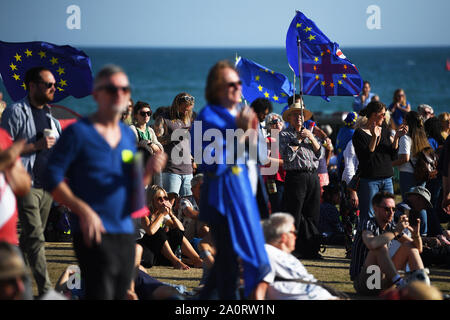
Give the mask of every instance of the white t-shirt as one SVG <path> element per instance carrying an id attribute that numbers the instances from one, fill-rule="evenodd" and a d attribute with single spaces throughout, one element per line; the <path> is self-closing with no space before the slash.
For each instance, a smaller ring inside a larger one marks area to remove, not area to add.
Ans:
<path id="1" fill-rule="evenodd" d="M 288 281 L 274 281 L 276 276 L 287 279 L 300 279 L 313 282 L 317 281 L 306 269 L 300 261 L 292 255 L 277 248 L 269 244 L 265 244 L 266 251 L 270 262 L 271 270 L 265 277 L 263 280 L 270 284 L 266 293 L 266 299 L 271 300 L 321 300 L 334 299 L 336 298 L 323 288 L 314 284 L 306 284 L 298 282 Z"/>
<path id="2" fill-rule="evenodd" d="M 411 153 L 411 138 L 407 135 L 403 135 L 405 136 L 400 137 L 399 142 L 398 155 L 405 154 L 410 155 Z M 414 169 L 409 161 L 399 166 L 398 168 L 400 172 L 405 172 L 414 173 Z M 410 160 L 414 163 L 415 163 L 416 159 L 410 156 Z"/>
<path id="3" fill-rule="evenodd" d="M 345 166 L 342 176 L 342 180 L 349 184 L 352 178 L 355 174 L 358 166 L 358 161 L 352 141 L 353 140 L 350 140 L 347 145 L 343 153 L 344 160 Z"/>

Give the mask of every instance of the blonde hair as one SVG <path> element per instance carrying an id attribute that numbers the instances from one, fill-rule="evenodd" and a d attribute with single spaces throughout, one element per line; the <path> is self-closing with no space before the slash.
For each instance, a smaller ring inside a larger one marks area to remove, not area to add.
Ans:
<path id="1" fill-rule="evenodd" d="M 152 214 L 155 211 L 154 202 L 156 196 L 159 191 L 162 191 L 166 197 L 167 195 L 167 193 L 164 188 L 161 187 L 157 185 L 153 185 L 147 189 L 146 198 L 147 206 Z"/>
<path id="2" fill-rule="evenodd" d="M 397 102 L 396 101 L 396 97 L 398 93 L 403 92 L 403 96 L 400 101 L 400 103 L 404 106 L 406 106 L 407 102 L 406 95 L 403 89 L 399 88 L 400 89 L 396 89 L 393 96 L 393 103 Z"/>
<path id="3" fill-rule="evenodd" d="M 178 119 L 182 120 L 184 124 L 188 125 L 190 123 L 192 116 L 192 109 L 188 111 L 190 112 L 184 113 L 180 113 L 180 109 L 182 105 L 192 105 L 195 103 L 190 103 L 186 101 L 181 101 L 181 98 L 186 96 L 189 97 L 193 98 L 194 97 L 185 92 L 182 92 L 178 94 L 175 97 L 169 110 L 170 119 L 173 120 Z"/>
<path id="4" fill-rule="evenodd" d="M 408 126 L 408 134 L 411 138 L 411 156 L 415 156 L 424 149 L 430 146 L 426 134 L 422 118 L 417 111 L 411 111 L 406 114 L 405 121 Z"/>

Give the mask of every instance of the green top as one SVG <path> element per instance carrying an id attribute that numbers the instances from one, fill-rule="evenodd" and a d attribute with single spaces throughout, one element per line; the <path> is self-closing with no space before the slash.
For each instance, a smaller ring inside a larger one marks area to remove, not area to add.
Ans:
<path id="1" fill-rule="evenodd" d="M 140 130 L 140 129 L 136 127 L 139 136 L 139 140 L 147 140 L 151 141 L 152 139 L 151 134 L 147 126 L 144 132 Z"/>

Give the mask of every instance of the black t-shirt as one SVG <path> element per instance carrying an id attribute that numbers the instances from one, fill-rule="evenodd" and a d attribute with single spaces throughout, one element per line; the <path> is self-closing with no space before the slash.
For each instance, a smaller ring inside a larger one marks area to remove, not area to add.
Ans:
<path id="1" fill-rule="evenodd" d="M 48 150 L 41 150 L 36 152 L 36 157 L 35 162 L 33 168 L 33 187 L 37 188 L 41 188 L 44 178 L 45 171 L 50 151 Z M 43 133 L 44 129 L 51 129 L 50 119 L 47 115 L 49 109 L 45 108 L 40 109 L 33 107 L 31 107 L 33 118 L 35 124 L 36 130 L 36 141 L 43 137 Z"/>
<path id="2" fill-rule="evenodd" d="M 352 140 L 359 163 L 358 168 L 360 171 L 360 178 L 379 179 L 391 177 L 393 176 L 393 172 L 392 161 L 394 160 L 398 150 L 393 148 L 390 138 L 390 129 L 383 125 L 382 128 L 380 141 L 373 152 L 369 152 L 369 146 L 372 136 L 359 128 L 355 130 Z"/>
<path id="3" fill-rule="evenodd" d="M 450 135 L 445 141 L 443 148 L 440 154 L 440 156 L 438 164 L 438 170 L 444 177 L 448 177 L 448 167 L 450 160 Z"/>

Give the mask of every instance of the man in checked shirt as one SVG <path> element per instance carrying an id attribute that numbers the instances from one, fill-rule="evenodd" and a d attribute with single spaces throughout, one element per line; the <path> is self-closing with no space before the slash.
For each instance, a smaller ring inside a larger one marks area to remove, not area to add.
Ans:
<path id="1" fill-rule="evenodd" d="M 320 185 L 317 170 L 319 163 L 319 158 L 323 156 L 323 150 L 311 131 L 303 126 L 304 122 L 308 120 L 312 117 L 312 112 L 306 109 L 301 99 L 296 99 L 297 101 L 288 108 L 283 114 L 283 120 L 288 121 L 290 126 L 280 132 L 280 152 L 284 162 L 283 166 L 286 171 L 285 186 L 285 191 L 283 197 L 284 211 L 289 213 L 295 217 L 295 226 L 299 233 L 296 244 L 296 248 L 293 254 L 298 257 L 313 259 L 322 258 L 319 253 L 320 245 L 320 235 L 317 229 L 320 212 Z"/>

